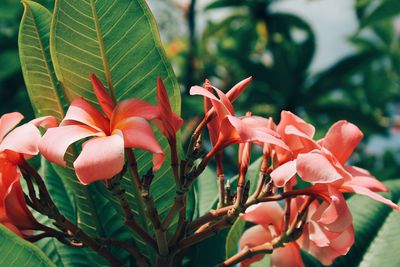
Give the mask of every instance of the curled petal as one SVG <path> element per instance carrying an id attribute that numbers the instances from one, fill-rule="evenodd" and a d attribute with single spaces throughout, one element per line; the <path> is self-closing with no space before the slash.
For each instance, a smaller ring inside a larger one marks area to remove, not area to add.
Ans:
<path id="1" fill-rule="evenodd" d="M 341 232 L 348 228 L 352 223 L 352 216 L 349 210 L 345 200 L 342 194 L 338 190 L 331 186 L 328 186 L 328 190 L 330 198 L 330 202 L 328 203 L 325 202 L 320 205 L 313 216 L 314 219 L 325 226 L 329 231 L 334 232 Z"/>
<path id="2" fill-rule="evenodd" d="M 100 137 L 93 138 L 86 142 L 80 154 L 73 164 L 78 178 L 82 184 L 86 185 L 93 182 L 111 178 L 119 173 L 123 169 L 124 161 L 124 140 L 121 132 L 116 130 L 112 136 Z"/>
<path id="3" fill-rule="evenodd" d="M 22 120 L 24 116 L 18 112 L 11 112 L 13 113 L 8 113 L 1 116 L 0 121 L 0 142 L 1 142 L 6 134 L 10 131 Z"/>
<path id="4" fill-rule="evenodd" d="M 58 126 L 57 120 L 52 116 L 43 116 L 45 117 L 40 117 L 32 120 L 28 123 L 35 125 L 37 127 L 42 127 L 46 129 L 56 127 Z"/>
<path id="5" fill-rule="evenodd" d="M 73 143 L 84 138 L 95 136 L 100 136 L 104 134 L 96 131 L 92 128 L 84 125 L 70 125 L 54 128 L 48 129 L 40 141 L 39 146 L 40 153 L 47 159 L 52 162 L 60 165 L 65 166 L 64 155 L 69 146 Z"/>
<path id="6" fill-rule="evenodd" d="M 281 114 L 281 118 L 280 122 L 277 127 L 277 129 L 278 133 L 282 136 L 284 136 L 284 134 L 286 127 L 290 125 L 296 128 L 307 136 L 312 139 L 314 135 L 315 131 L 315 128 L 310 124 L 306 122 L 302 119 L 294 114 L 288 111 L 282 111 Z"/>
<path id="7" fill-rule="evenodd" d="M 291 178 L 295 176 L 297 171 L 296 166 L 296 160 L 286 162 L 277 168 L 270 174 L 272 179 L 277 187 L 283 187 Z"/>
<path id="8" fill-rule="evenodd" d="M 190 95 L 200 95 L 214 100 L 219 101 L 219 100 L 213 93 L 206 89 L 202 87 L 198 86 L 192 86 L 189 91 Z"/>
<path id="9" fill-rule="evenodd" d="M 115 129 L 117 124 L 121 121 L 131 117 L 141 117 L 147 120 L 152 120 L 160 118 L 160 108 L 140 99 L 128 99 L 118 103 L 118 104 L 113 113 L 111 120 L 111 129 Z"/>
<path id="10" fill-rule="evenodd" d="M 5 137 L 0 145 L 0 151 L 10 150 L 28 156 L 32 156 L 38 154 L 39 150 L 38 147 L 41 137 L 40 131 L 32 124 L 27 123 L 14 129 Z"/>
<path id="11" fill-rule="evenodd" d="M 158 170 L 161 166 L 165 158 L 164 152 L 160 146 L 149 123 L 145 119 L 138 117 L 132 117 L 122 121 L 117 124 L 115 129 L 122 131 L 124 137 L 125 143 L 125 147 L 130 148 L 134 148 L 143 149 L 148 151 L 154 153 L 153 157 L 154 171 Z"/>
<path id="12" fill-rule="evenodd" d="M 354 231 L 353 226 L 349 226 L 346 230 L 339 234 L 333 233 L 325 232 L 329 241 L 329 245 L 323 246 L 319 246 L 312 240 L 308 239 L 309 234 L 309 228 L 305 227 L 302 238 L 299 241 L 301 247 L 319 260 L 323 264 L 327 266 L 332 264 L 333 260 L 342 255 L 346 255 L 354 243 Z"/>
<path id="13" fill-rule="evenodd" d="M 343 120 L 335 123 L 328 131 L 325 137 L 321 143 L 323 147 L 329 150 L 337 159 L 343 165 L 349 158 L 363 137 L 363 134 L 358 127 L 353 124 Z M 340 146 L 337 144 L 341 144 Z"/>
<path id="14" fill-rule="evenodd" d="M 272 240 L 272 236 L 269 230 L 266 229 L 260 225 L 257 225 L 250 228 L 244 232 L 239 242 L 239 248 L 242 249 L 246 247 L 255 247 L 253 246 L 261 245 Z M 244 267 L 244 266 L 248 266 L 252 263 L 259 261 L 264 258 L 265 254 L 260 254 L 248 259 L 247 259 L 241 262 L 241 266 Z"/>
<path id="15" fill-rule="evenodd" d="M 82 97 L 74 99 L 69 108 L 65 117 L 59 126 L 64 126 L 76 124 L 80 124 L 81 123 L 94 129 L 98 131 L 103 131 L 101 132 L 109 133 L 109 123 L 100 112 L 84 99 Z"/>
<path id="16" fill-rule="evenodd" d="M 98 99 L 100 105 L 106 116 L 110 119 L 111 119 L 112 113 L 116 105 L 111 96 L 107 91 L 103 84 L 102 83 L 97 77 L 95 74 L 91 73 L 89 76 L 97 99 Z"/>

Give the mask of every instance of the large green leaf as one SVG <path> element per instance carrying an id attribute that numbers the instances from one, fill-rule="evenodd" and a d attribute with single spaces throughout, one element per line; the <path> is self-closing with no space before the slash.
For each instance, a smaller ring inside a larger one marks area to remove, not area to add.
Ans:
<path id="1" fill-rule="evenodd" d="M 94 73 L 103 81 L 117 101 L 134 97 L 143 99 L 149 102 L 155 103 L 156 97 L 156 77 L 160 76 L 166 85 L 173 109 L 176 113 L 180 113 L 180 100 L 179 87 L 171 67 L 166 59 L 165 53 L 162 47 L 155 21 L 145 1 L 141 0 L 122 0 L 118 1 L 98 0 L 60 0 L 56 2 L 52 23 L 50 40 L 51 44 L 51 53 L 57 78 L 65 92 L 69 101 L 80 95 L 93 104 L 98 105 L 89 80 L 89 74 Z M 155 202 L 161 216 L 165 215 L 172 204 L 175 192 L 175 186 L 169 165 L 169 159 L 156 174 L 151 190 Z M 123 180 L 123 185 L 127 191 L 128 199 L 134 209 L 135 219 L 146 229 L 150 231 L 149 222 L 145 216 L 145 207 L 129 175 L 124 175 Z M 151 154 L 135 152 L 137 158 L 140 174 L 145 173 L 151 166 Z M 166 140 L 158 132 L 157 136 L 163 149 L 168 153 Z M 139 248 L 144 251 L 149 247 L 137 238 Z M 151 254 L 151 248 L 147 253 L 150 258 Z"/>
<path id="2" fill-rule="evenodd" d="M 30 243 L 25 241 L 11 232 L 2 225 L 0 225 L 0 266 L 5 267 L 11 267 L 15 266 L 24 267 L 51 267 L 55 266 L 41 250 L 34 245 Z"/>
<path id="3" fill-rule="evenodd" d="M 49 49 L 49 34 L 51 18 L 51 13 L 45 8 L 37 3 L 30 1 L 22 1 L 25 8 L 21 23 L 19 35 L 19 42 L 20 58 L 25 81 L 28 92 L 36 114 L 40 116 L 51 115 L 60 121 L 64 114 L 63 106 L 66 105 L 62 91 L 59 86 L 54 74 L 54 70 L 52 66 Z M 63 178 L 62 181 L 76 199 L 77 210 L 77 222 L 81 228 L 91 235 L 98 235 L 97 229 L 99 225 L 97 217 L 93 208 L 93 204 L 86 188 L 78 182 L 75 176 L 74 171 L 71 167 L 65 168 L 55 167 L 56 172 Z M 66 158 L 68 162 L 72 162 L 74 156 L 69 149 Z"/>

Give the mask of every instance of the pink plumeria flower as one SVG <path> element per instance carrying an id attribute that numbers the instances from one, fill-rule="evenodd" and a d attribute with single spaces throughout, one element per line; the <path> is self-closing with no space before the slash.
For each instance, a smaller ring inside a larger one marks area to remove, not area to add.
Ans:
<path id="1" fill-rule="evenodd" d="M 282 228 L 283 211 L 277 202 L 269 202 L 265 203 L 261 203 L 250 207 L 246 210 L 245 214 L 241 214 L 241 218 L 253 223 L 257 224 L 244 232 L 239 242 L 239 248 L 242 249 L 246 247 L 253 247 L 264 244 L 273 240 L 273 239 L 281 234 Z M 298 244 L 294 242 L 286 243 L 284 247 L 274 249 L 271 256 L 271 266 L 296 267 L 304 267 L 300 252 L 300 248 Z M 260 254 L 241 262 L 242 267 L 248 266 L 253 263 L 262 260 L 265 256 L 265 254 Z"/>
<path id="2" fill-rule="evenodd" d="M 69 146 L 78 141 L 87 138 L 91 138 L 83 143 L 81 152 L 73 164 L 77 176 L 81 183 L 85 185 L 93 182 L 112 178 L 122 170 L 125 162 L 124 148 L 134 148 L 146 150 L 153 153 L 153 171 L 159 170 L 165 158 L 164 152 L 160 146 L 148 121 L 160 118 L 160 108 L 139 99 L 129 99 L 116 104 L 106 90 L 100 81 L 95 75 L 91 74 L 90 76 L 97 99 L 105 116 L 83 98 L 78 98 L 73 101 L 59 127 L 50 129 L 44 135 L 40 143 L 40 152 L 50 161 L 66 167 L 64 156 Z"/>
<path id="3" fill-rule="evenodd" d="M 58 126 L 54 117 L 42 117 L 31 121 L 18 127 L 15 126 L 23 119 L 23 115 L 17 112 L 4 114 L 0 119 L 0 223 L 4 225 L 17 234 L 21 236 L 29 235 L 29 230 L 33 230 L 38 229 L 38 223 L 34 218 L 27 206 L 22 188 L 20 182 L 20 173 L 17 165 L 24 164 L 25 159 L 30 158 L 38 154 L 39 150 L 38 146 L 41 136 L 40 132 L 37 127 L 41 126 L 45 128 Z"/>
<path id="4" fill-rule="evenodd" d="M 285 131 L 297 141 L 296 145 L 292 144 L 287 144 L 293 151 L 296 146 L 298 154 L 294 153 L 295 158 L 284 163 L 274 170 L 271 174 L 271 176 L 276 186 L 282 187 L 298 174 L 303 180 L 327 189 L 326 185 L 332 185 L 340 191 L 360 194 L 368 196 L 393 208 L 399 211 L 399 206 L 375 192 L 386 192 L 387 188 L 367 171 L 357 167 L 345 165 L 351 155 L 362 139 L 363 135 L 359 128 L 353 124 L 343 120 L 334 124 L 329 130 L 324 138 L 318 141 L 312 140 L 312 128 L 303 122 L 299 123 L 304 127 L 300 131 L 298 127 L 292 127 L 286 126 Z M 298 122 L 301 120 L 297 117 L 292 120 Z M 307 128 L 309 134 L 306 134 Z M 289 115 L 293 117 L 296 115 Z"/>
<path id="5" fill-rule="evenodd" d="M 352 216 L 341 193 L 331 186 L 328 193 L 324 192 L 314 191 L 314 195 L 318 195 L 324 200 L 320 205 L 316 200 L 310 204 L 302 234 L 296 242 L 285 243 L 285 247 L 274 249 L 271 259 L 271 266 L 304 266 L 301 257 L 300 248 L 307 251 L 314 256 L 321 262 L 326 265 L 331 264 L 334 259 L 340 256 L 347 254 L 354 242 L 354 230 L 352 224 Z M 246 230 L 240 240 L 239 245 L 242 250 L 245 246 L 252 247 L 272 241 L 274 237 L 279 236 L 282 232 L 284 212 L 277 202 L 268 202 L 255 205 L 248 208 L 241 218 L 253 223 L 257 225 Z M 294 219 L 299 209 L 308 197 L 297 197 L 292 200 L 291 209 L 291 219 L 290 224 L 294 223 Z M 242 266 L 247 266 L 252 263 L 262 259 L 265 255 L 258 255 L 242 262 Z"/>
<path id="6" fill-rule="evenodd" d="M 268 143 L 276 145 L 288 149 L 284 142 L 280 139 L 278 134 L 267 127 L 268 123 L 268 119 L 256 116 L 252 116 L 234 117 L 234 110 L 230 99 L 229 98 L 229 93 L 225 94 L 217 88 L 213 87 L 214 91 L 216 92 L 217 96 L 208 90 L 198 86 L 193 86 L 190 91 L 190 95 L 201 95 L 210 100 L 213 107 L 209 112 L 215 110 L 217 115 L 216 119 L 218 123 L 214 124 L 218 129 L 212 130 L 219 133 L 217 140 L 214 145 L 212 150 L 208 153 L 206 157 L 212 157 L 219 151 L 228 146 L 234 144 L 247 142 Z M 237 97 L 240 92 L 236 91 L 234 92 L 230 91 L 232 96 Z"/>

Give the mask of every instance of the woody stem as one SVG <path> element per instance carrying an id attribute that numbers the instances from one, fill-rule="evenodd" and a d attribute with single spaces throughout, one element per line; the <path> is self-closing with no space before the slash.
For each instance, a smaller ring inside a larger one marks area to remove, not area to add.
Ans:
<path id="1" fill-rule="evenodd" d="M 86 233 L 60 213 L 58 209 L 52 199 L 48 191 L 42 178 L 36 170 L 25 161 L 19 166 L 24 176 L 30 176 L 25 178 L 33 177 L 39 189 L 41 199 L 40 203 L 46 203 L 46 207 L 41 207 L 44 209 L 49 208 L 48 216 L 56 221 L 56 223 L 73 234 L 74 237 L 82 242 L 108 261 L 112 266 L 122 266 L 118 259 Z"/>

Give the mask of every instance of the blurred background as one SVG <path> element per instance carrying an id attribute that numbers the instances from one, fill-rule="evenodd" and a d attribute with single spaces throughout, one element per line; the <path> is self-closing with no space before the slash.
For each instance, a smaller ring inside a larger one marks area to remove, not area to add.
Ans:
<path id="1" fill-rule="evenodd" d="M 218 88 L 227 91 L 236 83 L 251 75 L 254 79 L 252 84 L 234 104 L 238 116 L 249 110 L 257 115 L 271 116 L 279 123 L 280 110 L 291 110 L 316 126 L 318 138 L 323 136 L 331 124 L 340 119 L 345 119 L 358 125 L 365 135 L 364 141 L 352 159 L 354 165 L 366 168 L 381 180 L 400 178 L 400 0 L 395 0 L 148 0 L 158 23 L 165 48 L 181 85 L 183 100 L 182 112 L 186 122 L 182 137 L 187 139 L 192 129 L 203 113 L 201 97 L 188 97 L 188 91 L 192 85 L 202 85 L 206 77 Z M 23 9 L 18 0 L 0 0 L 0 114 L 19 110 L 29 119 L 34 117 L 24 85 L 18 55 L 18 28 Z M 232 163 L 236 161 L 234 152 L 227 150 L 225 159 Z M 53 0 L 37 0 L 52 10 Z"/>

